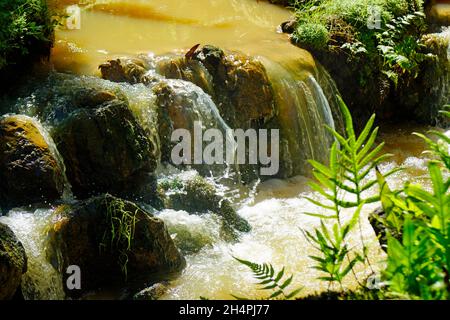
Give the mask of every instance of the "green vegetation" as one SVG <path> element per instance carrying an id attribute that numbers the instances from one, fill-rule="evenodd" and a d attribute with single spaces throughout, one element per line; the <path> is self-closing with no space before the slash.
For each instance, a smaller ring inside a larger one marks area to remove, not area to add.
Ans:
<path id="1" fill-rule="evenodd" d="M 299 43 L 304 44 L 310 48 L 314 49 L 319 50 L 326 47 L 330 39 L 330 35 L 329 32 L 325 26 L 320 24 L 314 23 L 305 23 L 298 26 L 297 31 L 294 36 L 295 37 L 295 41 Z"/>
<path id="2" fill-rule="evenodd" d="M 416 39 L 417 35 L 423 34 L 426 30 L 424 19 L 424 15 L 421 11 L 410 14 L 393 19 L 391 23 L 386 25 L 384 32 L 376 34 L 379 45 L 377 47 L 379 53 L 383 59 L 383 71 L 397 86 L 400 75 L 407 74 L 415 79 L 419 74 L 421 64 L 429 58 L 434 58 L 433 54 L 425 54 L 426 50 L 426 46 Z"/>
<path id="3" fill-rule="evenodd" d="M 53 31 L 57 21 L 52 17 L 45 0 L 0 0 L 0 71 L 7 67 L 13 67 L 29 58 L 35 59 L 49 54 L 53 39 Z"/>
<path id="4" fill-rule="evenodd" d="M 293 290 L 289 292 L 286 291 L 291 284 L 293 280 L 294 276 L 292 275 L 286 278 L 285 275 L 285 268 L 278 272 L 275 271 L 274 267 L 270 264 L 257 264 L 246 260 L 235 258 L 238 262 L 248 267 L 254 273 L 254 278 L 259 281 L 257 285 L 261 288 L 258 290 L 269 291 L 270 295 L 265 300 L 279 299 L 283 299 L 287 300 L 295 298 L 299 293 L 303 288 L 298 288 Z M 239 300 L 246 300 L 246 298 L 239 297 L 232 295 L 235 298 Z"/>
<path id="5" fill-rule="evenodd" d="M 347 0 L 306 0 L 293 3 L 295 9 L 298 25 L 292 37 L 293 41 L 301 46 L 317 51 L 343 52 L 347 57 L 349 62 L 364 62 L 372 68 L 361 68 L 361 85 L 367 83 L 374 73 L 380 71 L 388 77 L 397 87 L 400 77 L 413 78 L 418 76 L 420 66 L 425 60 L 434 58 L 433 54 L 428 54 L 425 47 L 421 42 L 421 36 L 426 32 L 425 16 L 422 12 L 424 3 L 420 0 L 411 1 L 403 0 L 363 0 L 359 1 Z"/>
<path id="6" fill-rule="evenodd" d="M 373 129 L 375 116 L 372 116 L 358 137 L 355 133 L 352 117 L 344 102 L 340 99 L 341 108 L 345 121 L 346 132 L 344 136 L 329 128 L 336 140 L 331 148 L 329 167 L 315 161 L 309 161 L 313 167 L 313 173 L 318 182 L 311 182 L 310 187 L 324 197 L 328 202 L 307 198 L 311 202 L 324 210 L 325 214 L 307 214 L 321 218 L 321 228 L 315 231 L 315 235 L 305 232 L 308 239 L 314 243 L 321 252 L 321 256 L 310 257 L 317 262 L 315 268 L 324 272 L 326 276 L 320 279 L 330 282 L 330 286 L 337 281 L 342 288 L 342 279 L 351 271 L 356 263 L 364 262 L 371 268 L 371 264 L 367 256 L 367 248 L 361 235 L 362 252 L 358 252 L 351 255 L 345 241 L 349 234 L 360 223 L 360 213 L 364 205 L 381 200 L 379 196 L 371 197 L 364 197 L 365 192 L 375 187 L 377 183 L 377 178 L 370 178 L 370 174 L 373 169 L 390 155 L 381 153 L 384 143 L 375 146 L 375 142 L 378 132 L 378 128 Z M 344 224 L 343 209 L 354 209 L 353 217 L 348 222 Z M 397 168 L 383 175 L 386 177 L 398 171 Z M 325 221 L 333 221 L 332 228 L 327 227 Z"/>
<path id="7" fill-rule="evenodd" d="M 119 263 L 122 271 L 126 279 L 128 273 L 127 267 L 129 259 L 128 254 L 131 251 L 135 232 L 135 227 L 137 220 L 136 216 L 137 210 L 134 213 L 126 210 L 124 202 L 117 199 L 111 201 L 107 200 L 105 204 L 107 209 L 106 215 L 109 225 L 103 234 L 102 241 L 100 244 L 100 250 L 104 249 L 118 252 L 119 256 Z"/>
<path id="8" fill-rule="evenodd" d="M 437 136 L 437 142 L 420 134 L 428 143 L 434 158 L 428 164 L 428 169 L 433 188 L 429 191 L 424 189 L 419 185 L 407 184 L 404 189 L 404 193 L 401 197 L 397 195 L 390 195 L 393 207 L 384 209 L 391 211 L 396 210 L 403 222 L 401 241 L 388 234 L 388 265 L 385 275 L 391 293 L 402 298 L 421 299 L 450 299 L 450 293 L 450 179 L 449 175 L 450 169 L 450 138 L 441 132 L 431 130 L 430 134 Z M 446 116 L 450 117 L 449 112 L 443 112 Z"/>
<path id="9" fill-rule="evenodd" d="M 321 225 L 313 232 L 304 232 L 305 236 L 317 249 L 318 254 L 310 257 L 315 263 L 314 267 L 325 274 L 318 279 L 329 283 L 328 292 L 322 298 L 350 299 L 354 298 L 377 299 L 395 298 L 410 299 L 449 299 L 450 293 L 450 137 L 438 131 L 430 131 L 437 138 L 433 140 L 418 133 L 429 145 L 432 158 L 428 164 L 428 170 L 432 185 L 432 191 L 425 190 L 422 186 L 406 183 L 402 190 L 392 192 L 384 179 L 400 169 L 395 169 L 383 175 L 376 167 L 390 155 L 380 153 L 384 144 L 374 145 L 379 128 L 372 129 L 376 117 L 372 116 L 359 136 L 354 133 L 352 117 L 341 99 L 341 106 L 346 125 L 345 136 L 330 129 L 336 140 L 331 149 L 329 166 L 311 160 L 317 182 L 312 182 L 310 187 L 329 201 L 307 199 L 324 210 L 324 214 L 306 213 L 321 219 Z M 343 279 L 348 276 L 357 263 L 364 263 L 368 269 L 372 267 L 366 253 L 367 249 L 360 230 L 363 252 L 348 248 L 346 241 L 350 232 L 356 230 L 362 208 L 367 204 L 376 201 L 380 201 L 386 214 L 377 218 L 384 227 L 387 240 L 387 267 L 381 274 L 383 286 L 381 290 L 371 292 L 360 279 L 356 279 L 360 286 L 356 293 L 346 293 L 342 285 Z M 364 198 L 364 192 L 378 185 L 378 196 L 368 198 Z M 336 282 L 342 293 L 337 293 L 331 289 Z M 376 178 L 370 178 L 369 173 L 376 170 Z M 349 218 L 349 212 L 342 209 L 353 209 L 353 213 Z M 442 111 L 445 116 L 450 117 L 450 112 Z"/>

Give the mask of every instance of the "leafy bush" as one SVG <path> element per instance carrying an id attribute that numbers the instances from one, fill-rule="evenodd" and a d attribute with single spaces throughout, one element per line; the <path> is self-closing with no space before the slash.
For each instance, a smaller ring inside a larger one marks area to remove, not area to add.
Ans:
<path id="1" fill-rule="evenodd" d="M 0 0 L 0 71 L 8 66 L 14 65 L 31 56 L 39 56 L 48 54 L 53 40 L 53 31 L 55 24 L 50 13 L 45 0 Z"/>
<path id="2" fill-rule="evenodd" d="M 384 72 L 396 85 L 400 75 L 407 73 L 414 78 L 418 76 L 420 69 L 420 64 L 428 58 L 434 58 L 433 56 L 422 53 L 427 47 L 416 39 L 415 35 L 423 33 L 427 30 L 424 21 L 425 15 L 421 12 L 415 12 L 414 14 L 410 14 L 396 18 L 390 23 L 385 26 L 384 32 L 378 33 L 376 35 L 379 45 L 377 47 L 384 61 Z"/>
<path id="3" fill-rule="evenodd" d="M 398 210 L 404 219 L 402 237 L 400 241 L 388 234 L 388 265 L 385 275 L 390 291 L 397 296 L 404 298 L 435 299 L 450 299 L 450 293 L 450 160 L 450 137 L 438 131 L 429 132 L 438 138 L 437 142 L 421 134 L 417 134 L 426 140 L 435 158 L 428 163 L 428 169 L 433 187 L 431 192 L 423 189 L 420 185 L 405 185 L 403 197 L 391 195 L 391 199 L 394 206 L 385 210 Z M 450 112 L 443 113 L 450 118 Z"/>

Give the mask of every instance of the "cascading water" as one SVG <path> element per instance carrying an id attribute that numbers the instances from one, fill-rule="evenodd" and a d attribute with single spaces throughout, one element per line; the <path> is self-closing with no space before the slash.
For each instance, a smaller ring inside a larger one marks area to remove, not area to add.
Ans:
<path id="1" fill-rule="evenodd" d="M 187 124 L 200 119 L 208 128 L 216 128 L 223 132 L 231 126 L 224 121 L 210 95 L 212 90 L 211 79 L 206 69 L 198 65 L 191 71 L 192 81 L 205 83 L 204 90 L 188 81 L 163 78 L 155 63 L 149 73 L 153 81 L 149 85 L 114 83 L 93 76 L 99 64 L 117 56 L 151 52 L 164 61 L 197 43 L 211 43 L 225 49 L 238 49 L 262 62 L 265 68 L 275 95 L 276 110 L 281 136 L 282 167 L 287 176 L 309 173 L 307 160 L 312 158 L 325 163 L 332 138 L 324 125 L 341 130 L 342 124 L 336 98 L 337 90 L 330 76 L 317 64 L 309 53 L 290 45 L 283 35 L 274 32 L 278 24 L 291 16 L 289 11 L 261 2 L 246 0 L 195 1 L 183 2 L 175 0 L 140 1 L 139 5 L 147 13 L 143 15 L 135 11 L 131 1 L 123 1 L 109 14 L 107 5 L 97 10 L 81 10 L 82 30 L 59 30 L 52 60 L 57 71 L 71 71 L 78 75 L 52 73 L 44 80 L 31 80 L 32 84 L 22 90 L 21 98 L 0 102 L 0 109 L 4 112 L 25 114 L 39 119 L 46 131 L 51 132 L 53 126 L 67 117 L 73 110 L 115 97 L 125 100 L 152 141 L 159 159 L 161 155 L 161 142 L 157 126 L 158 116 L 157 96 L 153 89 L 163 85 L 168 86 L 176 103 L 187 110 L 179 109 Z M 321 281 L 317 280 L 318 273 L 310 268 L 312 263 L 308 256 L 316 251 L 302 236 L 301 229 L 311 230 L 319 224 L 319 220 L 301 213 L 320 210 L 304 199 L 304 195 L 321 199 L 307 187 L 307 178 L 298 176 L 283 180 L 271 180 L 249 186 L 236 184 L 218 186 L 252 227 L 252 231 L 241 235 L 239 243 L 228 243 L 220 237 L 221 220 L 209 211 L 199 215 L 168 209 L 154 212 L 165 221 L 176 242 L 186 255 L 187 265 L 181 276 L 170 284 L 164 299 L 231 298 L 230 294 L 261 299 L 261 292 L 255 289 L 250 273 L 232 258 L 236 256 L 257 262 L 272 262 L 278 269 L 286 265 L 286 273 L 295 273 L 294 285 L 306 287 L 301 294 L 308 294 L 327 289 Z M 61 278 L 46 259 L 46 228 L 55 208 L 15 208 L 0 220 L 11 227 L 25 247 L 29 259 L 28 270 L 22 285 L 25 297 L 29 299 L 64 299 Z M 380 169 L 387 170 L 391 167 L 403 165 L 409 169 L 390 178 L 388 182 L 395 188 L 407 180 L 418 180 L 429 186 L 429 181 L 424 177 L 425 169 L 420 154 L 424 147 L 415 141 L 403 155 L 398 149 L 405 149 L 403 138 L 413 129 L 392 128 L 382 138 L 388 141 L 388 150 L 399 155 Z M 362 231 L 376 269 L 385 257 L 367 220 L 363 218 Z M 349 245 L 357 247 L 361 246 L 360 235 L 350 236 Z M 369 274 L 361 267 L 356 270 L 359 279 L 363 279 Z M 351 276 L 344 285 L 351 288 L 357 284 Z M 166 169 L 159 168 L 159 176 L 173 174 Z M 362 212 L 364 218 L 375 205 Z M 190 23 L 179 23 L 188 16 Z M 156 11 L 160 13 L 157 17 L 151 13 Z"/>
<path id="2" fill-rule="evenodd" d="M 282 158 L 288 175 L 307 174 L 309 170 L 307 159 L 313 159 L 323 162 L 327 161 L 328 150 L 332 142 L 332 137 L 325 126 L 336 128 L 333 113 L 339 116 L 339 108 L 333 100 L 329 102 L 322 87 L 318 83 L 313 74 L 307 73 L 294 61 L 289 64 L 271 61 L 267 59 L 263 60 L 276 95 L 279 123 L 283 138 L 286 142 L 282 151 Z M 337 90 L 329 93 L 329 97 L 338 94 Z M 327 89 L 334 88 L 334 85 L 327 85 Z"/>
<path id="3" fill-rule="evenodd" d="M 11 210 L 7 216 L 0 217 L 0 222 L 4 223 L 10 227 L 19 239 L 23 245 L 28 259 L 27 271 L 22 279 L 22 293 L 25 299 L 30 300 L 53 300 L 64 299 L 65 296 L 61 277 L 48 260 L 46 254 L 46 233 L 49 221 L 53 212 L 52 208 L 38 209 L 21 208 Z"/>

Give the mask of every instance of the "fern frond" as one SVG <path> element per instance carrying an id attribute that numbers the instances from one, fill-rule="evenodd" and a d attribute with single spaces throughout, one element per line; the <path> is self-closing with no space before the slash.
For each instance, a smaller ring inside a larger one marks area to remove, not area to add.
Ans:
<path id="1" fill-rule="evenodd" d="M 261 264 L 254 263 L 246 260 L 233 257 L 236 261 L 248 267 L 253 273 L 254 278 L 258 281 L 257 285 L 259 290 L 268 291 L 273 291 L 265 300 L 271 300 L 276 298 L 283 297 L 283 299 L 290 299 L 295 298 L 302 289 L 303 288 L 297 288 L 290 292 L 286 292 L 286 288 L 290 286 L 293 280 L 294 276 L 292 275 L 286 278 L 284 266 L 279 272 L 276 272 L 272 264 L 265 263 Z M 242 300 L 246 300 L 245 298 L 239 297 L 232 295 L 235 299 Z"/>

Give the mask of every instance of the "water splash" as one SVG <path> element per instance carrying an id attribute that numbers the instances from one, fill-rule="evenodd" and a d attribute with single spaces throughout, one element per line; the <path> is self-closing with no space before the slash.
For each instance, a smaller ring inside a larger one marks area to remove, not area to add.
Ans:
<path id="1" fill-rule="evenodd" d="M 47 259 L 46 254 L 46 236 L 47 228 L 54 209 L 38 209 L 34 210 L 28 209 L 13 209 L 5 216 L 0 217 L 0 222 L 4 223 L 10 227 L 24 246 L 28 260 L 28 269 L 22 279 L 22 292 L 26 300 L 62 300 L 65 296 L 60 274 L 56 271 Z"/>

